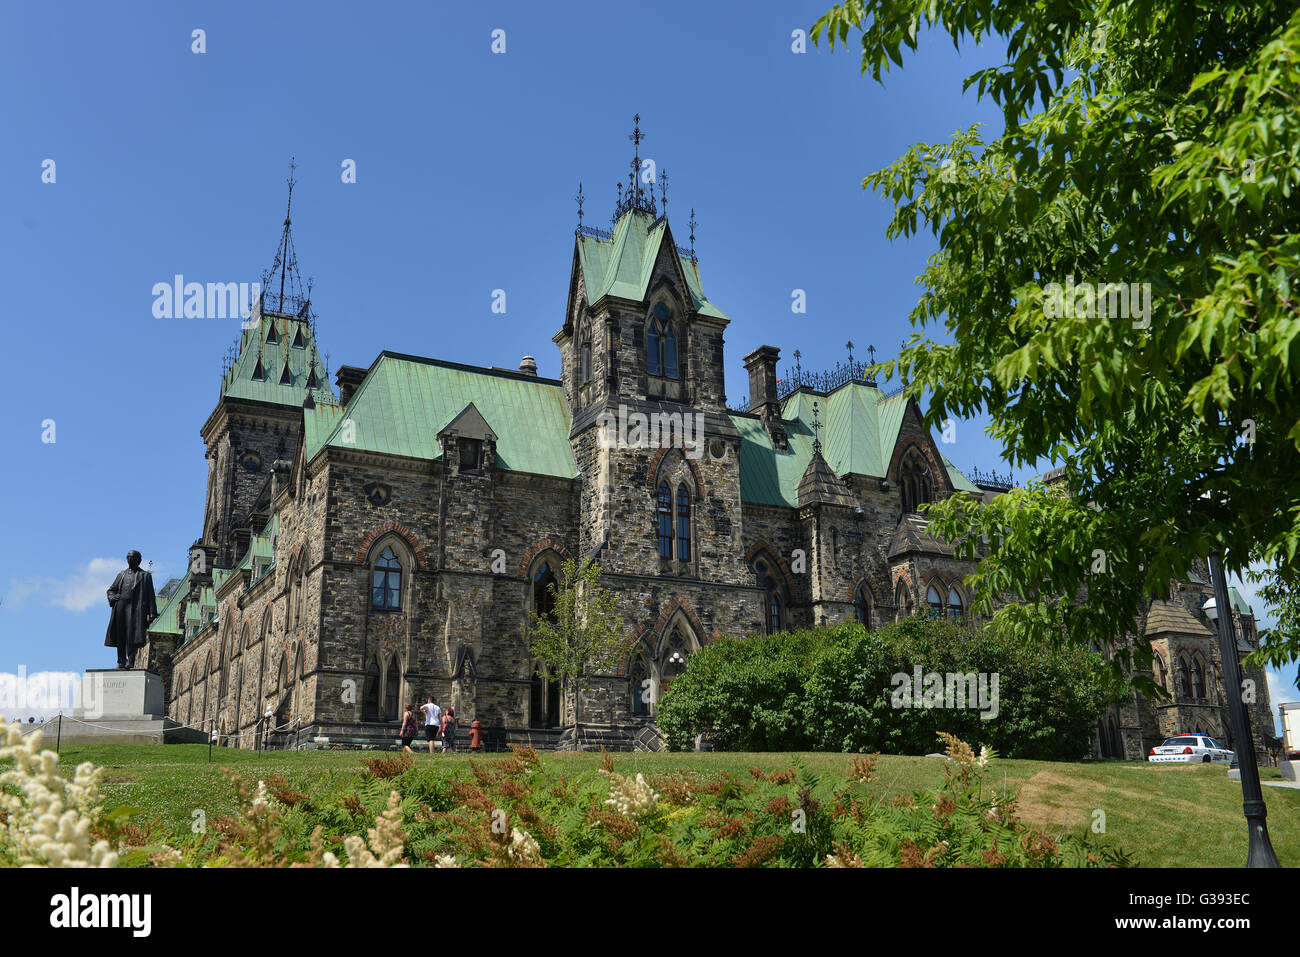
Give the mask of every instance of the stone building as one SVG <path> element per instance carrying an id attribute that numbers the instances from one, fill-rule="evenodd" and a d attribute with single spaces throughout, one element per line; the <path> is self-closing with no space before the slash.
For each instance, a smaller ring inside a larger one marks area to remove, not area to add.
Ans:
<path id="1" fill-rule="evenodd" d="M 961 618 L 969 607 L 962 579 L 971 569 L 927 533 L 918 505 L 957 493 L 995 494 L 1006 486 L 973 484 L 942 454 L 913 399 L 880 390 L 854 359 L 828 376 L 778 375 L 779 349 L 760 345 L 744 357 L 750 393 L 742 411 L 728 407 L 724 390 L 724 340 L 731 318 L 705 294 L 694 249 L 677 245 L 662 205 L 631 176 L 608 231 L 580 226 L 574 236 L 568 299 L 554 341 L 561 359 L 560 379 L 541 378 L 531 356 L 514 369 L 482 368 L 384 350 L 366 367 L 343 365 L 332 389 L 320 355 L 309 295 L 298 283 L 287 216 L 275 276 L 264 277 L 264 294 L 221 381 L 219 400 L 201 430 L 210 463 L 202 533 L 191 549 L 190 567 L 151 628 L 148 664 L 165 678 L 170 716 L 243 747 L 282 747 L 323 735 L 338 743 L 390 746 L 406 704 L 432 696 L 467 723 L 479 720 L 491 741 L 556 745 L 576 705 L 530 660 L 524 636 L 531 614 L 549 610 L 548 588 L 568 558 L 596 558 L 628 628 L 628 648 L 615 673 L 598 676 L 580 704 L 584 730 L 611 748 L 650 742 L 658 699 L 691 654 L 719 634 L 741 635 L 855 619 L 873 628 L 918 610 Z M 1112 716 L 1125 752 L 1131 757 L 1157 733 L 1146 708 Z M 1202 674 L 1214 652 L 1181 621 L 1180 644 L 1202 649 Z"/>

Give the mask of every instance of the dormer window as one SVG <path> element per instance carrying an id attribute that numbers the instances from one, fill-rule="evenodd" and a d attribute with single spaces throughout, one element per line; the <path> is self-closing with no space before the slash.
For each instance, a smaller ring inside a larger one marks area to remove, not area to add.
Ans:
<path id="1" fill-rule="evenodd" d="M 292 384 L 292 376 L 287 361 L 283 367 L 279 382 L 281 384 Z"/>
<path id="2" fill-rule="evenodd" d="M 260 381 L 265 379 L 265 374 L 260 358 L 257 362 L 252 374 L 252 379 Z"/>
<path id="3" fill-rule="evenodd" d="M 273 321 L 269 324 L 266 342 L 269 343 L 278 343 L 279 339 L 275 324 Z"/>
<path id="4" fill-rule="evenodd" d="M 479 468 L 482 441 L 477 439 L 458 438 L 458 447 L 460 466 L 461 471 L 475 470 Z"/>
<path id="5" fill-rule="evenodd" d="M 677 340 L 669 310 L 662 302 L 653 308 L 653 314 L 647 329 L 648 373 L 653 376 L 661 376 L 674 379 L 678 377 Z"/>
<path id="6" fill-rule="evenodd" d="M 298 325 L 296 329 L 295 337 L 292 345 L 295 347 L 304 347 L 305 343 L 301 325 Z"/>
<path id="7" fill-rule="evenodd" d="M 916 513 L 919 505 L 933 501 L 932 485 L 929 471 L 920 455 L 914 451 L 908 455 L 900 469 L 899 476 L 900 493 L 903 514 Z"/>

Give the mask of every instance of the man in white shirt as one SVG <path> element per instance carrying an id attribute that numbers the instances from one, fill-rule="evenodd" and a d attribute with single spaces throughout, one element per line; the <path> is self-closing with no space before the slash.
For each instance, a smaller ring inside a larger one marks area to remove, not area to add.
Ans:
<path id="1" fill-rule="evenodd" d="M 434 754 L 434 743 L 440 729 L 441 717 L 441 709 L 434 701 L 431 694 L 427 703 L 419 707 L 425 717 L 425 731 L 430 755 Z"/>

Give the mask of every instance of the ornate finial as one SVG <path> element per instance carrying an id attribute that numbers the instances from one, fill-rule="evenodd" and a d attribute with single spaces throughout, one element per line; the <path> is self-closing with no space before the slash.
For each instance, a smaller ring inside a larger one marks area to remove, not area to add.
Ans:
<path id="1" fill-rule="evenodd" d="M 819 408 L 818 403 L 814 400 L 813 407 L 813 419 L 812 426 L 814 434 L 813 451 L 814 456 L 820 455 L 822 447 L 820 441 L 819 435 L 821 426 L 819 419 Z"/>
<path id="2" fill-rule="evenodd" d="M 901 377 L 904 386 L 908 385 L 908 377 L 906 371 L 903 371 Z M 906 341 L 900 343 L 900 356 L 901 358 L 901 353 L 906 347 Z"/>
<path id="3" fill-rule="evenodd" d="M 639 122 L 640 118 L 639 113 L 634 115 L 634 129 L 633 134 L 630 134 L 628 138 L 633 141 L 636 154 L 639 158 L 639 144 L 641 140 L 645 138 L 645 134 L 639 129 Z"/>
<path id="4" fill-rule="evenodd" d="M 698 224 L 695 220 L 695 211 L 693 207 L 690 212 L 690 219 L 688 224 L 690 229 L 690 244 L 692 262 L 696 262 L 695 243 L 695 229 Z"/>
<path id="5" fill-rule="evenodd" d="M 583 204 L 584 200 L 582 183 L 580 182 L 576 199 L 578 206 L 578 225 L 577 232 L 581 233 L 583 214 Z"/>
<path id="6" fill-rule="evenodd" d="M 868 345 L 868 351 L 870 355 L 872 364 L 874 365 L 874 356 L 876 351 L 873 345 Z"/>
<path id="7" fill-rule="evenodd" d="M 289 166 L 290 174 L 287 180 L 288 190 L 288 202 L 286 212 L 286 218 L 284 224 L 287 228 L 291 224 L 290 211 L 291 211 L 292 191 L 295 184 L 294 173 L 296 169 L 296 157 L 291 157 L 291 162 Z"/>
<path id="8" fill-rule="evenodd" d="M 660 173 L 659 181 L 661 197 L 662 214 L 666 219 L 667 215 L 667 202 L 666 193 L 668 178 L 666 168 Z"/>
<path id="9" fill-rule="evenodd" d="M 852 351 L 854 347 L 854 343 L 850 340 L 846 343 L 846 347 L 848 351 L 848 360 L 851 366 L 853 360 Z"/>

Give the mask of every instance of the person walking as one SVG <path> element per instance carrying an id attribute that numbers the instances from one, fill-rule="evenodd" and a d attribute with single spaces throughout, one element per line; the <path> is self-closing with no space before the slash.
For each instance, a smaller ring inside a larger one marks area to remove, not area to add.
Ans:
<path id="1" fill-rule="evenodd" d="M 403 751 L 410 753 L 412 750 L 410 746 L 419 731 L 414 711 L 415 705 L 411 704 L 404 713 L 400 734 Z"/>
<path id="2" fill-rule="evenodd" d="M 432 695 L 430 695 L 426 704 L 422 705 L 420 709 L 424 714 L 425 720 L 425 731 L 428 744 L 428 751 L 431 756 L 434 752 L 434 743 L 440 730 L 441 708 L 436 704 Z"/>
<path id="3" fill-rule="evenodd" d="M 455 750 L 455 735 L 457 723 L 454 708 L 449 706 L 443 718 L 443 746 L 444 752 L 450 752 Z"/>

